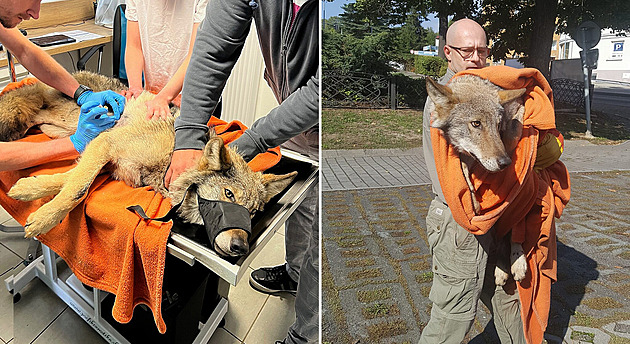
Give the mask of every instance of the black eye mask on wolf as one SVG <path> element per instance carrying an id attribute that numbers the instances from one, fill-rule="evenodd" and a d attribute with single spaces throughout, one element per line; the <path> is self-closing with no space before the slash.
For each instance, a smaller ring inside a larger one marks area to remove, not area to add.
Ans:
<path id="1" fill-rule="evenodd" d="M 251 222 L 249 210 L 242 206 L 234 203 L 216 200 L 208 200 L 201 197 L 197 194 L 197 200 L 200 214 L 203 220 L 205 229 L 210 240 L 210 243 L 214 245 L 215 239 L 221 232 L 230 229 L 242 229 L 248 234 L 248 238 L 251 237 Z M 188 188 L 180 202 L 172 207 L 172 209 L 164 216 L 157 218 L 149 218 L 140 205 L 128 206 L 127 209 L 135 213 L 142 218 L 146 220 L 160 221 L 165 222 L 177 218 L 176 212 L 185 200 L 187 195 L 195 185 L 193 184 Z"/>

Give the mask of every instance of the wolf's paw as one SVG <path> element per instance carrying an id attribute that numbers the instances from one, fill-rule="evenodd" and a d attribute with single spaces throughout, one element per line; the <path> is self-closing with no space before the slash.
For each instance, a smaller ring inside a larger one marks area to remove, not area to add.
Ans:
<path id="1" fill-rule="evenodd" d="M 66 214 L 61 214 L 57 212 L 52 211 L 51 207 L 46 207 L 50 204 L 46 204 L 28 216 L 26 223 L 24 226 L 25 232 L 25 237 L 30 238 L 43 234 L 47 233 L 51 229 L 62 221 Z"/>
<path id="2" fill-rule="evenodd" d="M 500 286 L 501 286 L 505 285 L 509 277 L 508 273 L 497 266 L 496 265 L 494 274 L 495 276 L 495 285 Z"/>
<path id="3" fill-rule="evenodd" d="M 521 282 L 525 278 L 527 271 L 527 264 L 525 256 L 522 249 L 521 245 L 517 243 L 512 243 L 511 250 L 511 257 L 510 255 L 511 263 L 511 270 L 514 280 Z"/>
<path id="4" fill-rule="evenodd" d="M 26 177 L 18 180 L 8 192 L 8 196 L 14 199 L 22 201 L 30 201 L 38 199 L 43 197 L 42 193 L 43 189 L 36 187 L 36 177 Z"/>

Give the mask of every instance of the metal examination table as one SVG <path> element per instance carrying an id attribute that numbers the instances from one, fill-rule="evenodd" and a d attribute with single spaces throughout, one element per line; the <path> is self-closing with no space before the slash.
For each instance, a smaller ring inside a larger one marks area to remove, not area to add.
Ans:
<path id="1" fill-rule="evenodd" d="M 135 308 L 132 321 L 128 324 L 121 324 L 112 319 L 111 312 L 114 296 L 101 290 L 87 288 L 72 274 L 66 278 L 61 278 L 57 271 L 57 264 L 63 261 L 47 246 L 43 246 L 42 254 L 16 275 L 8 277 L 5 281 L 7 289 L 16 296 L 33 278 L 39 278 L 57 295 L 106 340 L 110 343 L 207 343 L 216 329 L 221 324 L 228 308 L 228 294 L 230 285 L 236 286 L 245 274 L 249 265 L 304 199 L 308 191 L 315 187 L 318 181 L 319 163 L 292 151 L 282 150 L 283 157 L 278 164 L 265 172 L 280 174 L 298 170 L 297 177 L 288 188 L 269 202 L 264 211 L 253 219 L 249 253 L 236 261 L 228 261 L 220 257 L 206 245 L 195 238 L 182 234 L 187 231 L 176 223 L 173 228 L 167 247 L 163 292 L 162 315 L 168 328 L 164 335 L 159 335 L 150 311 L 143 306 Z"/>

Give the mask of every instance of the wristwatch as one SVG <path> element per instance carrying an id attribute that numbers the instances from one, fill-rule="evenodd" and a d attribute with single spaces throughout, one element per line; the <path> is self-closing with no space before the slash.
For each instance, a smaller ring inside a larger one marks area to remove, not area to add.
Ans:
<path id="1" fill-rule="evenodd" d="M 87 86 L 83 85 L 80 84 L 79 86 L 74 93 L 73 98 L 76 101 L 78 101 L 79 97 L 84 93 L 88 91 L 92 91 L 92 89 Z"/>

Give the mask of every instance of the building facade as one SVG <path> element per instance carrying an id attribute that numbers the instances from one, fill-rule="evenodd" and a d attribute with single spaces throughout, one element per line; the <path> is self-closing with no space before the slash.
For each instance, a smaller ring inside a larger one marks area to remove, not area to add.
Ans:
<path id="1" fill-rule="evenodd" d="M 630 51 L 630 32 L 626 31 L 620 33 L 616 33 L 609 29 L 603 29 L 601 32 L 601 38 L 599 43 L 594 48 L 599 50 L 599 56 L 597 65 L 597 69 L 593 69 L 592 79 L 603 80 L 626 82 L 630 82 Z M 580 58 L 580 51 L 582 50 L 570 36 L 565 34 L 561 34 L 554 40 L 554 44 L 557 48 L 557 59 L 559 60 Z"/>

